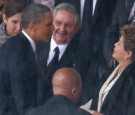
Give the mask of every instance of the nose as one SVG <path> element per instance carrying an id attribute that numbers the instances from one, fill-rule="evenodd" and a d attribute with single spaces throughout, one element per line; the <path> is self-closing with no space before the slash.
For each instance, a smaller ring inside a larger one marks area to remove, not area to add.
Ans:
<path id="1" fill-rule="evenodd" d="M 117 42 L 113 45 L 116 46 L 117 46 L 118 42 Z"/>
<path id="2" fill-rule="evenodd" d="M 60 30 L 63 31 L 65 31 L 65 25 L 64 24 L 60 26 Z"/>
<path id="3" fill-rule="evenodd" d="M 17 30 L 21 30 L 21 22 L 19 24 L 18 22 L 16 26 Z"/>

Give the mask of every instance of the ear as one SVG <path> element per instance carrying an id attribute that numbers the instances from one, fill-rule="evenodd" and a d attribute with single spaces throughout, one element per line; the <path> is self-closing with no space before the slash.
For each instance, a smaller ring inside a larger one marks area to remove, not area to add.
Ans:
<path id="1" fill-rule="evenodd" d="M 29 25 L 28 26 L 28 27 L 31 31 L 34 30 L 34 25 L 31 21 Z"/>
<path id="2" fill-rule="evenodd" d="M 2 17 L 4 24 L 8 24 L 7 23 L 8 18 L 7 17 L 3 12 Z"/>
<path id="3" fill-rule="evenodd" d="M 32 39 L 35 35 L 35 27 L 33 23 L 31 21 L 28 26 L 25 30 L 29 35 Z"/>
<path id="4" fill-rule="evenodd" d="M 76 33 L 80 28 L 80 24 L 81 23 L 77 22 L 76 27 Z"/>
<path id="5" fill-rule="evenodd" d="M 129 50 L 128 50 L 126 55 L 125 58 L 126 59 L 131 59 L 132 57 L 132 52 Z"/>
<path id="6" fill-rule="evenodd" d="M 74 96 L 76 95 L 76 88 L 74 88 L 76 87 L 72 88 L 71 92 L 72 91 L 71 93 L 73 97 Z"/>

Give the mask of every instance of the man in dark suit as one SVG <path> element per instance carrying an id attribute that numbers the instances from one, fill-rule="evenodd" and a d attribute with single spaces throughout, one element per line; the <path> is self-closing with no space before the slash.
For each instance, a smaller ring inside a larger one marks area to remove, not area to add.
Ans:
<path id="1" fill-rule="evenodd" d="M 80 96 L 82 88 L 82 84 L 80 74 L 75 70 L 71 68 L 62 68 L 58 70 L 54 74 L 52 82 L 53 86 L 53 90 L 54 96 L 52 97 L 44 104 L 29 111 L 26 115 L 46 115 L 44 114 L 53 115 L 90 115 L 89 113 L 82 109 L 81 109 L 74 104 L 78 101 L 78 100 Z"/>
<path id="2" fill-rule="evenodd" d="M 22 16 L 22 28 L 23 26 L 22 32 L 15 36 L 9 39 L 0 49 L 0 101 L 0 115 L 23 115 L 26 111 L 35 106 L 36 106 L 37 102 L 37 77 L 38 79 L 37 66 L 35 56 L 36 46 L 36 42 L 48 42 L 51 36 L 52 18 L 52 14 L 49 8 L 43 5 L 36 4 L 32 4 L 29 6 L 23 11 Z"/>
<path id="3" fill-rule="evenodd" d="M 112 24 L 108 27 L 106 33 L 106 37 L 104 45 L 104 53 L 108 67 L 110 68 L 116 65 L 113 64 L 115 64 L 112 58 L 112 54 L 114 46 L 114 42 L 115 44 L 118 40 L 120 36 L 119 29 L 120 31 L 120 28 L 127 24 L 131 24 L 133 22 L 130 22 L 131 18 L 134 14 L 135 8 L 135 1 L 133 0 L 118 0 L 117 6 L 112 20 Z"/>
<path id="4" fill-rule="evenodd" d="M 75 45 L 77 44 L 72 44 L 73 37 L 76 32 L 77 32 L 79 24 L 78 19 L 78 17 L 74 9 L 70 4 L 66 3 L 61 3 L 63 4 L 59 4 L 54 10 L 53 14 L 54 18 L 53 23 L 54 27 L 52 39 L 51 39 L 50 43 L 39 45 L 38 49 L 38 58 L 40 70 L 43 70 L 44 72 L 41 78 L 39 85 L 39 99 L 40 104 L 41 104 L 52 96 L 52 86 L 51 82 L 52 80 L 52 76 L 56 70 L 62 67 L 72 67 L 79 71 L 82 76 L 82 81 L 84 82 L 86 78 L 85 73 L 86 75 L 87 67 L 87 56 L 83 57 L 81 57 L 84 51 L 80 54 L 80 47 L 75 48 Z M 58 48 L 59 50 L 59 55 L 57 60 L 58 62 L 54 64 L 52 64 L 53 58 L 55 57 L 55 48 Z M 54 66 L 52 68 L 51 64 L 52 65 Z"/>
<path id="5" fill-rule="evenodd" d="M 67 2 L 71 4 L 75 7 L 76 11 L 78 14 L 80 18 L 80 22 L 81 22 L 79 31 L 78 31 L 73 40 L 74 43 L 72 44 L 78 44 L 79 47 L 85 46 L 86 48 L 85 52 L 89 58 L 91 62 L 89 66 L 90 66 L 88 76 L 88 81 L 82 94 L 84 94 L 82 102 L 83 101 L 85 101 L 90 98 L 93 91 L 92 92 L 93 88 L 92 87 L 97 85 L 98 81 L 98 78 L 102 78 L 100 77 L 106 72 L 107 68 L 108 70 L 104 55 L 103 51 L 103 47 L 106 29 L 111 23 L 112 17 L 114 13 L 117 1 L 117 0 L 75 0 L 56 0 L 56 5 L 60 3 L 61 2 Z M 81 56 L 81 57 L 85 57 L 82 53 Z M 86 100 L 84 99 L 85 97 L 86 99 Z M 91 53 L 90 55 L 88 54 Z"/>
<path id="6" fill-rule="evenodd" d="M 88 82 L 85 87 L 85 90 L 83 90 L 83 95 L 84 93 L 83 99 L 85 101 L 91 97 L 93 95 L 91 95 L 93 91 L 91 90 L 93 86 L 91 86 L 92 83 L 95 87 L 97 85 L 95 84 L 98 78 L 99 78 L 104 74 L 107 69 L 106 63 L 105 60 L 103 53 L 103 46 L 105 35 L 105 31 L 107 26 L 111 24 L 111 21 L 114 11 L 117 1 L 117 0 L 76 0 L 66 0 L 67 3 L 67 1 L 70 3 L 74 6 L 76 10 L 79 15 L 81 23 L 80 29 L 79 30 L 75 36 L 74 40 L 75 44 L 78 42 L 79 42 L 80 47 L 85 46 L 86 48 L 85 53 L 86 51 L 87 57 L 91 60 L 90 67 L 88 75 Z M 85 97 L 87 99 L 85 100 L 84 99 Z M 91 53 L 91 55 L 88 54 Z M 81 56 L 84 57 L 86 56 Z M 96 81 L 94 80 L 96 79 Z M 88 93 L 89 92 L 91 93 Z"/>

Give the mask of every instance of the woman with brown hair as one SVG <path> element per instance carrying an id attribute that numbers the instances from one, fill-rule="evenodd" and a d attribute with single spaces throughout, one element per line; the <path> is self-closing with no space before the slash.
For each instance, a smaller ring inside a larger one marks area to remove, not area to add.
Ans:
<path id="1" fill-rule="evenodd" d="M 134 115 L 135 113 L 135 26 L 127 26 L 127 25 L 120 29 L 121 36 L 118 42 L 114 44 L 114 51 L 112 55 L 113 58 L 117 61 L 119 65 L 111 73 L 104 75 L 101 79 L 101 83 L 100 81 L 99 89 L 97 92 L 97 93 L 92 100 L 92 102 L 89 108 L 91 111 L 92 115 Z M 87 105 L 89 104 L 88 102 Z"/>
<path id="2" fill-rule="evenodd" d="M 0 26 L 0 46 L 9 38 L 12 36 L 14 36 L 18 34 L 20 32 L 21 28 L 21 17 L 22 13 L 21 15 L 23 9 L 26 7 L 27 3 L 26 1 L 22 0 L 8 0 L 8 1 L 5 6 L 2 13 L 2 17 L 3 21 Z"/>

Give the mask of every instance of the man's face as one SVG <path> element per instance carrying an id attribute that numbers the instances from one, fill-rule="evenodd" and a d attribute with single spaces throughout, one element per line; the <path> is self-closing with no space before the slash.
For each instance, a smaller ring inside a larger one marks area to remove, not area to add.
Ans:
<path id="1" fill-rule="evenodd" d="M 48 42 L 50 40 L 52 33 L 52 23 L 53 19 L 52 14 L 51 12 L 47 12 L 43 14 L 45 15 L 43 16 L 41 21 L 35 24 L 33 33 L 34 35 L 34 41 L 39 42 Z"/>
<path id="2" fill-rule="evenodd" d="M 76 32 L 78 27 L 75 21 L 75 16 L 74 14 L 63 10 L 59 10 L 54 17 L 53 24 L 54 25 L 53 36 L 54 39 L 57 44 L 65 44 L 70 42 Z"/>

